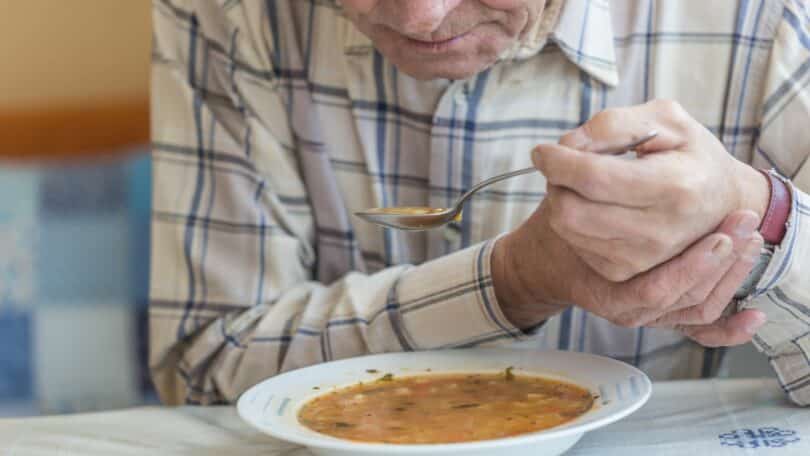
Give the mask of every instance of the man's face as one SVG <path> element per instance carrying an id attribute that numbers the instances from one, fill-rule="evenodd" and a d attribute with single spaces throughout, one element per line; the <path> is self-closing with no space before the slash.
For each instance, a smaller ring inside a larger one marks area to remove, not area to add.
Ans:
<path id="1" fill-rule="evenodd" d="M 343 0 L 344 9 L 359 29 L 372 40 L 376 48 L 403 72 L 419 79 L 445 78 L 450 79 L 465 79 L 485 69 L 494 63 L 504 51 L 514 44 L 542 13 L 547 0 Z"/>

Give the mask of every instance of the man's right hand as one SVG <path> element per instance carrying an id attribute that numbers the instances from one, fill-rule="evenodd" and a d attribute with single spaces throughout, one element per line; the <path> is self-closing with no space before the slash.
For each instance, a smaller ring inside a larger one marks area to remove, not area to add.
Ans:
<path id="1" fill-rule="evenodd" d="M 615 324 L 626 327 L 652 326 L 676 328 L 689 337 L 706 346 L 730 346 L 748 342 L 765 320 L 764 314 L 755 310 L 746 310 L 727 317 L 722 316 L 737 289 L 747 276 L 758 258 L 763 239 L 756 232 L 740 233 L 735 228 L 744 217 L 757 217 L 751 212 L 741 211 L 730 214 L 716 232 L 701 239 L 678 256 L 646 272 L 621 283 L 610 282 L 592 270 L 547 224 L 546 207 L 542 206 L 520 227 L 497 241 L 492 254 L 491 267 L 495 291 L 504 313 L 517 327 L 526 328 L 533 326 L 572 305 L 576 305 Z"/>

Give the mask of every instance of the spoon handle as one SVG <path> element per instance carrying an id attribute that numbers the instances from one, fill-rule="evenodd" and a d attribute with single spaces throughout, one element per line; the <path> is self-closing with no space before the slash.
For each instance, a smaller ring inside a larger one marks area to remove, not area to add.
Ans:
<path id="1" fill-rule="evenodd" d="M 492 177 L 477 184 L 465 193 L 457 200 L 456 207 L 462 206 L 466 201 L 470 197 L 475 193 L 482 188 L 494 183 L 507 179 L 521 175 L 530 174 L 534 172 L 538 172 L 537 168 L 532 167 L 531 167 L 509 172 Z"/>
<path id="2" fill-rule="evenodd" d="M 517 176 L 533 173 L 538 171 L 534 166 L 494 176 L 479 183 L 474 186 L 460 197 L 456 203 L 456 208 L 460 208 L 472 195 L 482 188 L 494 183 Z M 659 134 L 654 130 L 649 132 L 645 135 L 630 143 L 617 147 L 612 147 L 601 150 L 597 153 L 604 155 L 617 155 L 628 152 L 656 137 Z"/>

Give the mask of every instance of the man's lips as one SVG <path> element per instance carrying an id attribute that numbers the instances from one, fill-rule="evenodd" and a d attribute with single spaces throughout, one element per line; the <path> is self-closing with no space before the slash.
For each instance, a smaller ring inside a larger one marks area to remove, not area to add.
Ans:
<path id="1" fill-rule="evenodd" d="M 450 50 L 456 45 L 462 42 L 466 38 L 472 35 L 472 31 L 468 31 L 461 34 L 448 38 L 444 38 L 435 40 L 427 40 L 429 41 L 414 38 L 403 35 L 404 38 L 407 44 L 416 48 L 428 51 L 439 52 Z"/>
<path id="2" fill-rule="evenodd" d="M 433 39 L 425 40 L 417 38 L 411 37 L 405 35 L 405 38 L 418 44 L 429 45 L 437 45 L 451 42 L 467 34 L 469 32 L 464 32 L 464 33 L 447 38 Z"/>

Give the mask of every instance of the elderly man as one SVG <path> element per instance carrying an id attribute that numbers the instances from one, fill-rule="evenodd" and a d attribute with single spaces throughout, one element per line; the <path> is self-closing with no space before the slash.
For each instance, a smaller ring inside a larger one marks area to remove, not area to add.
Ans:
<path id="1" fill-rule="evenodd" d="M 538 348 L 590 351 L 634 363 L 656 379 L 711 376 L 723 362 L 723 347 L 752 341 L 769 359 L 792 401 L 810 404 L 810 222 L 810 60 L 810 12 L 804 0 L 697 1 L 575 0 L 247 0 L 195 1 L 155 1 L 153 95 L 154 181 L 151 294 L 151 362 L 156 386 L 164 402 L 209 403 L 229 401 L 263 378 L 305 365 L 370 353 L 501 344 L 532 338 Z M 413 233 L 385 230 L 352 217 L 353 211 L 382 206 L 446 206 L 482 178 L 533 164 L 541 171 L 487 189 L 467 204 L 462 221 L 445 229 Z M 635 158 L 599 155 L 600 149 L 625 143 L 653 129 L 660 135 L 639 149 Z"/>

